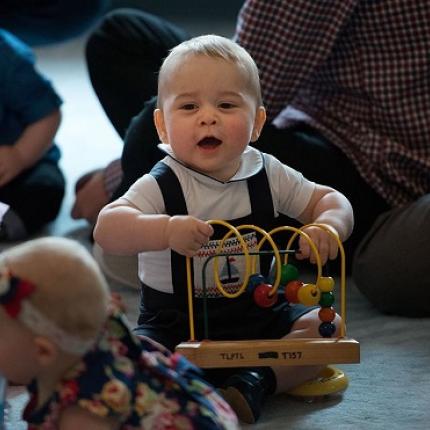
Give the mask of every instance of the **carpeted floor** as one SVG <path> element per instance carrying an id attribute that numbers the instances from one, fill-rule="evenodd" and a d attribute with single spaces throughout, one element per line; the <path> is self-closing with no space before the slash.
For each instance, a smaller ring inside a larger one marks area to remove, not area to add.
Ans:
<path id="1" fill-rule="evenodd" d="M 266 405 L 259 423 L 249 427 L 257 430 L 270 429 L 312 430 L 343 429 L 360 430 L 425 430 L 430 428 L 430 319 L 409 319 L 382 315 L 370 306 L 350 282 L 347 297 L 347 317 L 348 335 L 359 341 L 361 346 L 361 364 L 338 366 L 346 371 L 350 379 L 350 386 L 342 398 L 307 404 L 285 396 L 275 397 Z M 72 202 L 74 183 L 81 173 L 102 165 L 113 157 L 120 154 L 121 144 L 98 105 L 87 78 L 83 57 L 83 39 L 60 45 L 37 50 L 40 66 L 51 78 L 65 100 L 63 124 L 57 139 L 63 151 L 63 164 L 68 180 L 67 194 L 60 216 L 44 233 L 72 237 L 89 246 L 88 237 L 90 233 L 85 223 L 72 220 L 69 215 Z M 20 420 L 20 412 L 25 401 L 25 394 L 17 393 L 11 402 L 10 418 L 8 430 L 23 430 L 27 427 Z M 136 290 L 121 286 L 111 279 L 112 288 L 122 293 L 128 305 L 132 324 L 136 321 L 138 294 Z"/>

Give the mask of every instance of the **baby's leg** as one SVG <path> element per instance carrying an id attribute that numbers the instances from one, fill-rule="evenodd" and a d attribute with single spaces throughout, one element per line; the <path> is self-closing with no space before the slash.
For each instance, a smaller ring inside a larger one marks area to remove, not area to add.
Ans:
<path id="1" fill-rule="evenodd" d="M 315 378 L 318 374 L 325 366 L 321 365 L 316 365 L 314 366 L 284 366 L 272 367 L 276 377 L 276 392 L 281 393 L 286 392 L 298 385 L 311 379 Z M 321 321 L 318 316 L 319 308 L 317 308 L 303 315 L 295 321 L 289 334 L 285 336 L 285 339 L 294 338 L 310 338 L 321 337 L 318 330 L 321 323 Z M 338 314 L 333 322 L 336 327 L 336 331 L 333 336 L 337 336 L 341 322 L 341 317 Z"/>

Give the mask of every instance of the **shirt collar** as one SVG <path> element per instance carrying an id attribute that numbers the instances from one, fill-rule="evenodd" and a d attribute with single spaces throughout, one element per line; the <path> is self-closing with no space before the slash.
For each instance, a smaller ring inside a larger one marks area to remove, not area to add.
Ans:
<path id="1" fill-rule="evenodd" d="M 227 181 L 224 182 L 203 173 L 201 173 L 185 165 L 181 161 L 177 159 L 170 145 L 161 143 L 157 146 L 172 159 L 188 171 L 190 175 L 199 180 L 205 182 L 213 182 L 214 181 L 220 184 L 224 184 L 246 180 L 261 171 L 264 167 L 264 158 L 262 153 L 254 148 L 249 146 L 247 146 L 241 157 L 241 164 L 235 175 Z"/>

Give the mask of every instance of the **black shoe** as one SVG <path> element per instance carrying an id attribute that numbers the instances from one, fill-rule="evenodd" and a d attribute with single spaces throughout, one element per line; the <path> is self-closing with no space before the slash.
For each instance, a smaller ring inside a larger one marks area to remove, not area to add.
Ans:
<path id="1" fill-rule="evenodd" d="M 252 424 L 256 422 L 260 416 L 261 412 L 261 408 L 267 397 L 275 391 L 275 377 L 271 368 L 262 368 L 258 369 L 244 369 L 239 371 L 228 378 L 220 389 L 220 393 L 236 414 L 241 422 Z"/>

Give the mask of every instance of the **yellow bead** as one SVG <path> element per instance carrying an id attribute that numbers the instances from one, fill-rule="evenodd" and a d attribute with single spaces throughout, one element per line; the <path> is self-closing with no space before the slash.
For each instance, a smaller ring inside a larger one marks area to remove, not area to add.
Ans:
<path id="1" fill-rule="evenodd" d="M 305 284 L 300 288 L 299 289 L 297 294 L 299 302 L 306 306 L 314 306 L 318 305 L 319 301 L 320 301 L 321 293 L 319 289 L 317 288 L 315 284 Z"/>
<path id="2" fill-rule="evenodd" d="M 320 290 L 322 292 L 329 292 L 333 291 L 334 285 L 334 279 L 331 277 L 320 277 L 317 282 L 317 286 Z"/>

